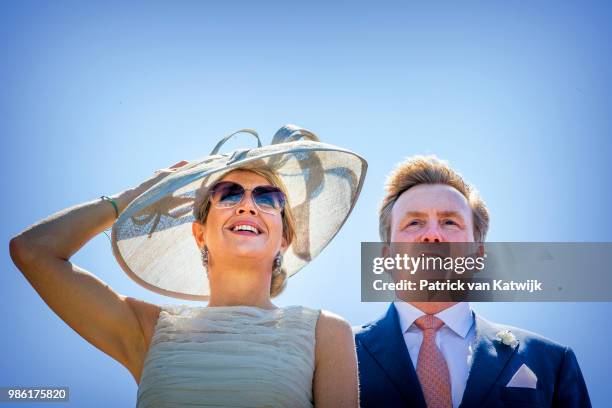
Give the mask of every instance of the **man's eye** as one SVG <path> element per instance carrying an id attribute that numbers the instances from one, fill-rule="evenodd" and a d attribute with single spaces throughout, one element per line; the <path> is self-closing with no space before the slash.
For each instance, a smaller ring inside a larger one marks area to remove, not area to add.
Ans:
<path id="1" fill-rule="evenodd" d="M 412 227 L 417 226 L 421 223 L 420 222 L 419 220 L 411 220 L 413 221 L 409 221 L 406 225 L 406 227 Z"/>
<path id="2" fill-rule="evenodd" d="M 448 219 L 450 220 L 446 220 L 442 223 L 444 223 L 444 225 L 453 225 L 458 226 L 458 223 L 457 223 L 453 220 Z"/>

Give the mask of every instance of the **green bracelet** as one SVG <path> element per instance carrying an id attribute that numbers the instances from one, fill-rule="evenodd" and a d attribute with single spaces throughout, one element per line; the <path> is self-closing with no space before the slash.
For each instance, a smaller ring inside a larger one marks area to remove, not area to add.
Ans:
<path id="1" fill-rule="evenodd" d="M 107 196 L 101 196 L 100 198 L 105 201 L 107 201 L 111 203 L 112 204 L 115 211 L 116 217 L 117 219 L 119 216 L 119 212 L 118 207 L 115 201 L 109 197 Z"/>

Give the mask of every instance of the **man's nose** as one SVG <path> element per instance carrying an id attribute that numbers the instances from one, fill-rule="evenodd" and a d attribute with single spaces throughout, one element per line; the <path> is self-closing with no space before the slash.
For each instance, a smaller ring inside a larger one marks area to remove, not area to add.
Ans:
<path id="1" fill-rule="evenodd" d="M 440 242 L 444 242 L 444 239 L 441 231 L 440 230 L 439 226 L 435 225 L 431 225 L 427 227 L 427 228 L 420 237 L 420 242 L 432 242 L 436 243 Z"/>
<path id="2" fill-rule="evenodd" d="M 245 191 L 244 195 L 241 200 L 236 207 L 236 215 L 247 213 L 247 212 L 253 215 L 258 215 L 258 210 L 255 204 L 250 191 Z"/>

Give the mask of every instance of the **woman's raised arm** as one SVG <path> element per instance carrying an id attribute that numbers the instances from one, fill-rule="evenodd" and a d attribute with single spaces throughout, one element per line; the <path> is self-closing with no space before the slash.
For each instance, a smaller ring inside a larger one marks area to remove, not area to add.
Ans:
<path id="1" fill-rule="evenodd" d="M 71 256 L 93 237 L 111 226 L 115 219 L 115 211 L 111 203 L 99 199 L 63 210 L 31 226 L 10 240 L 10 254 L 15 264 L 49 307 L 72 328 L 89 342 L 125 366 L 138 383 L 150 336 L 150 322 L 155 321 L 159 312 L 158 306 L 120 295 L 91 273 L 70 262 Z M 136 188 L 112 196 L 121 211 L 135 198 L 155 183 L 187 162 L 179 162 L 170 168 L 162 170 Z"/>

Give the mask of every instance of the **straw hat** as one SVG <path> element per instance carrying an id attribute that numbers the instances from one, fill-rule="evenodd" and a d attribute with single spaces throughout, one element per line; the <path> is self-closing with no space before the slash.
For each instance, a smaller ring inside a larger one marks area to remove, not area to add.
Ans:
<path id="1" fill-rule="evenodd" d="M 193 161 L 164 178 L 133 201 L 119 216 L 112 228 L 112 240 L 113 252 L 123 270 L 135 281 L 146 288 L 163 295 L 190 300 L 208 300 L 210 292 L 208 280 L 201 261 L 199 249 L 192 234 L 193 208 L 198 190 L 209 187 L 230 171 L 249 165 L 261 165 L 270 169 L 282 180 L 287 192 L 287 200 L 295 219 L 295 238 L 283 256 L 283 267 L 289 276 L 293 275 L 320 253 L 337 233 L 349 215 L 359 195 L 367 169 L 367 162 L 355 153 L 320 141 L 313 132 L 291 125 L 285 125 L 275 134 L 270 145 L 263 147 L 256 132 L 247 128 L 224 137 L 207 157 Z M 233 135 L 242 132 L 250 133 L 257 138 L 258 148 L 240 149 L 219 155 L 219 148 Z"/>

